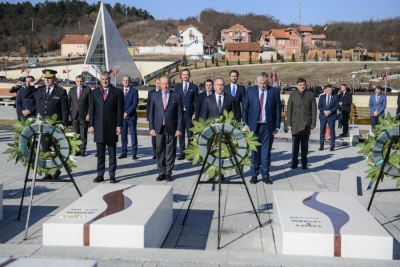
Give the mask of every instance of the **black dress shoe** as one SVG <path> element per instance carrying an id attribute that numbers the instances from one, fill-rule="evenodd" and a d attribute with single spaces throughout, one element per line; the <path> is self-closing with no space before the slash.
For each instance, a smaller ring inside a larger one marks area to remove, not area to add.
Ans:
<path id="1" fill-rule="evenodd" d="M 252 184 L 256 184 L 257 182 L 257 177 L 251 177 L 250 183 Z"/>
<path id="2" fill-rule="evenodd" d="M 52 176 L 50 174 L 46 174 L 43 178 L 43 180 L 48 180 L 52 179 Z"/>
<path id="3" fill-rule="evenodd" d="M 57 180 L 59 177 L 61 173 L 62 172 L 58 169 L 55 173 L 52 178 L 53 179 Z"/>
<path id="4" fill-rule="evenodd" d="M 156 181 L 161 181 L 165 180 L 166 176 L 165 178 L 165 175 L 161 175 L 161 173 L 156 179 Z"/>
<path id="5" fill-rule="evenodd" d="M 117 181 L 115 177 L 110 177 L 110 183 L 117 183 Z"/>
<path id="6" fill-rule="evenodd" d="M 328 150 L 333 151 L 334 151 L 334 147 L 332 147 Z"/>
<path id="7" fill-rule="evenodd" d="M 94 156 L 97 157 L 97 153 L 95 153 Z"/>
<path id="8" fill-rule="evenodd" d="M 185 158 L 185 156 L 183 155 L 181 155 L 176 159 L 180 160 L 184 160 Z"/>
<path id="9" fill-rule="evenodd" d="M 80 154 L 81 157 L 85 157 L 86 156 L 86 152 L 85 151 L 81 151 Z"/>
<path id="10" fill-rule="evenodd" d="M 172 179 L 171 175 L 165 175 L 165 180 L 168 181 L 172 181 Z"/>
<path id="11" fill-rule="evenodd" d="M 99 183 L 104 181 L 104 178 L 102 176 L 98 176 L 92 181 L 95 183 Z"/>
<path id="12" fill-rule="evenodd" d="M 156 155 L 155 154 L 152 158 L 152 159 L 156 159 Z"/>
<path id="13" fill-rule="evenodd" d="M 295 169 L 298 168 L 298 165 L 296 165 L 292 164 L 290 167 L 291 169 Z"/>
<path id="14" fill-rule="evenodd" d="M 302 165 L 302 169 L 308 169 L 307 166 L 308 165 Z"/>
<path id="15" fill-rule="evenodd" d="M 122 154 L 117 158 L 120 159 L 127 158 L 127 155 L 126 154 Z"/>
<path id="16" fill-rule="evenodd" d="M 267 184 L 273 184 L 273 182 L 268 178 L 263 178 L 263 182 Z"/>
<path id="17" fill-rule="evenodd" d="M 138 160 L 138 159 L 137 155 L 133 155 L 132 158 L 132 160 Z"/>
<path id="18" fill-rule="evenodd" d="M 81 152 L 79 151 L 75 153 L 75 156 L 80 156 L 81 154 Z"/>
<path id="19" fill-rule="evenodd" d="M 324 150 L 324 146 L 321 145 L 318 150 L 320 151 Z"/>

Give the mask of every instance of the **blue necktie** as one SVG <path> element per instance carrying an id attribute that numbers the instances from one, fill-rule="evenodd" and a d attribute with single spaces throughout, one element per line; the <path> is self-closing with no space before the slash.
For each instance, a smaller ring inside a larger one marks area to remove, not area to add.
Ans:
<path id="1" fill-rule="evenodd" d="M 232 88 L 232 96 L 235 97 L 236 92 L 236 88 L 234 85 Z"/>
<path id="2" fill-rule="evenodd" d="M 221 96 L 220 94 L 218 101 L 218 106 L 219 114 L 223 113 L 222 112 L 222 107 Z"/>

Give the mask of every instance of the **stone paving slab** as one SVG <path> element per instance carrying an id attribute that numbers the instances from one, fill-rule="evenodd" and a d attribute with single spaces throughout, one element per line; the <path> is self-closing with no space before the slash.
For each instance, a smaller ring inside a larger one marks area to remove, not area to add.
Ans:
<path id="1" fill-rule="evenodd" d="M 79 196 L 71 183 L 37 183 L 36 186 L 27 240 L 23 240 L 30 189 L 29 182 L 26 194 L 20 222 L 16 221 L 26 169 L 21 166 L 7 161 L 8 155 L 0 154 L 2 170 L 0 181 L 4 186 L 4 219 L 0 223 L 0 257 L 18 257 L 92 259 L 98 260 L 100 266 L 233 266 L 237 265 L 260 266 L 353 266 L 357 265 L 374 266 L 399 266 L 400 250 L 400 192 L 377 193 L 370 212 L 394 238 L 394 261 L 381 261 L 312 257 L 284 256 L 276 254 L 272 224 L 272 190 L 349 192 L 366 208 L 372 191 L 365 191 L 369 182 L 365 177 L 364 171 L 367 167 L 365 160 L 358 152 L 358 147 L 339 146 L 332 152 L 328 150 L 318 151 L 319 142 L 311 142 L 309 149 L 309 161 L 308 170 L 296 169 L 291 171 L 291 143 L 274 142 L 272 153 L 271 176 L 274 181 L 274 185 L 267 185 L 259 181 L 255 186 L 249 183 L 250 175 L 249 168 L 244 168 L 244 174 L 250 194 L 262 223 L 263 227 L 259 226 L 244 185 L 222 184 L 221 207 L 221 249 L 217 251 L 218 219 L 218 191 L 211 191 L 211 185 L 200 185 L 194 197 L 193 194 L 200 167 L 187 161 L 176 161 L 173 176 L 174 182 L 156 182 L 157 172 L 156 161 L 152 160 L 151 139 L 147 136 L 139 136 L 139 160 L 133 161 L 130 157 L 118 161 L 117 178 L 121 184 L 144 184 L 173 185 L 173 193 L 174 223 L 161 249 L 128 250 L 124 249 L 57 247 L 42 247 L 42 223 L 76 200 Z M 79 157 L 77 167 L 72 173 L 83 195 L 97 185 L 92 182 L 96 175 L 95 143 L 89 134 L 88 150 L 89 155 L 83 158 Z M 0 152 L 6 149 L 10 134 L 10 130 L 0 130 Z M 193 198 L 194 202 L 186 224 L 182 224 L 189 202 Z M 386 178 L 379 188 L 395 188 L 394 181 Z M 282 131 L 277 136 L 289 139 L 291 135 Z M 226 175 L 233 181 L 239 181 L 239 177 L 234 174 Z M 314 140 L 318 139 L 318 127 L 311 136 Z M 67 178 L 63 170 L 61 178 Z M 107 171 L 104 178 L 108 179 Z"/>

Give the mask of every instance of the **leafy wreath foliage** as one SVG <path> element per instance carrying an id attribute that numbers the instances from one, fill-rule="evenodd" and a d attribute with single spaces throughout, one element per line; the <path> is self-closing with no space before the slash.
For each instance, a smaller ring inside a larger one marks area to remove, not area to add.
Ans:
<path id="1" fill-rule="evenodd" d="M 52 116 L 48 116 L 44 118 L 38 118 L 44 123 L 49 124 L 61 130 L 64 134 L 70 146 L 68 158 L 65 161 L 68 168 L 71 173 L 72 169 L 76 167 L 75 162 L 76 162 L 74 156 L 76 152 L 80 151 L 80 146 L 82 142 L 80 139 L 80 135 L 75 133 L 70 129 L 62 125 L 57 119 L 57 113 Z M 35 118 L 30 118 L 26 120 L 22 116 L 21 120 L 17 120 L 12 124 L 13 128 L 13 132 L 11 137 L 13 141 L 12 143 L 8 143 L 9 148 L 4 151 L 3 154 L 10 154 L 10 155 L 7 161 L 15 160 L 15 165 L 20 161 L 22 162 L 23 166 L 27 167 L 29 159 L 25 158 L 22 154 L 19 148 L 18 140 L 21 133 L 26 127 L 36 122 L 38 120 Z M 57 169 L 62 166 L 62 164 L 55 168 L 43 168 L 38 165 L 37 172 L 39 175 L 46 174 L 54 175 Z M 44 160 L 48 160 L 52 159 L 56 157 L 55 151 L 44 152 L 40 151 L 39 158 Z M 30 148 L 33 141 L 34 134 L 29 139 L 27 143 L 28 147 Z M 58 141 L 53 138 L 53 142 L 58 145 Z M 31 170 L 33 171 L 34 166 L 31 163 Z M 36 146 L 34 152 L 36 156 Z"/>
<path id="2" fill-rule="evenodd" d="M 186 157 L 187 159 L 192 160 L 193 166 L 199 162 L 203 163 L 204 159 L 200 154 L 198 147 L 199 139 L 202 132 L 210 126 L 216 123 L 223 123 L 230 124 L 240 130 L 245 136 L 247 144 L 247 151 L 242 160 L 238 159 L 240 163 L 240 168 L 247 166 L 252 166 L 250 159 L 251 151 L 257 151 L 257 146 L 261 145 L 258 141 L 258 137 L 254 136 L 254 132 L 250 132 L 248 126 L 246 126 L 242 123 L 234 120 L 234 115 L 232 111 L 228 113 L 225 109 L 219 118 L 209 118 L 206 120 L 200 117 L 198 121 L 192 119 L 193 127 L 189 129 L 193 132 L 193 134 L 190 145 L 185 149 Z M 218 180 L 219 167 L 206 163 L 204 174 L 211 178 L 216 176 Z M 229 158 L 233 155 L 230 152 L 226 143 L 222 142 L 221 149 L 221 154 L 222 158 Z M 218 158 L 218 140 L 216 137 L 211 147 L 211 155 Z M 236 165 L 229 167 L 221 167 L 221 174 L 225 175 L 227 171 L 231 171 L 235 170 L 236 174 L 239 174 L 239 170 Z M 236 153 L 239 144 L 235 138 L 231 138 Z"/>
<path id="3" fill-rule="evenodd" d="M 363 143 L 357 144 L 361 149 L 358 153 L 365 155 L 367 158 L 367 162 L 371 162 L 373 164 L 367 164 L 370 168 L 365 171 L 367 174 L 366 178 L 370 178 L 371 181 L 374 185 L 378 178 L 382 181 L 385 175 L 392 179 L 396 179 L 396 187 L 400 187 L 400 177 L 383 174 L 379 177 L 380 168 L 374 164 L 373 155 L 372 151 L 376 140 L 377 140 L 381 133 L 394 127 L 400 127 L 399 115 L 392 117 L 390 113 L 387 113 L 386 118 L 379 117 L 380 125 L 376 125 L 374 129 L 374 136 L 368 135 L 368 139 Z M 394 141 L 392 147 L 390 156 L 387 164 L 395 168 L 400 169 L 400 142 Z M 389 145 L 388 141 L 384 146 L 382 153 L 385 156 Z"/>

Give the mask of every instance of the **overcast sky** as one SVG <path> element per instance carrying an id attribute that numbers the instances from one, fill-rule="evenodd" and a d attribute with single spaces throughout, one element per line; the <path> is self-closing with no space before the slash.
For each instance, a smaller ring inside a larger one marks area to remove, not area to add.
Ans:
<path id="1" fill-rule="evenodd" d="M 210 8 L 222 12 L 229 12 L 241 14 L 252 13 L 263 15 L 270 15 L 277 19 L 282 23 L 287 24 L 299 22 L 299 12 L 300 0 L 232 0 L 230 1 L 220 0 L 120 0 L 118 1 L 103 1 L 113 6 L 116 2 L 137 8 L 145 9 L 158 20 L 163 19 L 176 19 L 185 18 L 189 16 L 198 16 L 203 9 Z M 379 20 L 396 17 L 400 16 L 400 0 L 381 0 L 377 1 L 369 0 L 301 0 L 301 25 L 320 25 L 327 24 L 334 21 L 354 21 Z M 93 0 L 87 0 L 88 3 L 96 3 L 99 1 Z M 45 1 L 31 0 L 32 4 Z M 11 3 L 22 2 L 15 0 L 7 0 Z"/>

